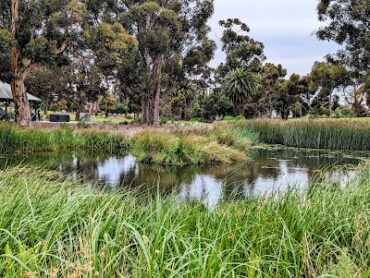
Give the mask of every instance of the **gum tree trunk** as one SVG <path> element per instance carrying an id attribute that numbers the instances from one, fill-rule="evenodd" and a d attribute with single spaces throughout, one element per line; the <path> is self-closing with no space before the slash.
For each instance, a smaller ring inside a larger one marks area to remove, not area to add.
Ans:
<path id="1" fill-rule="evenodd" d="M 147 124 L 148 126 L 149 122 L 149 105 L 148 98 L 149 97 L 146 96 L 142 97 L 141 102 L 141 106 L 143 118 L 143 124 Z"/>
<path id="2" fill-rule="evenodd" d="M 22 126 L 29 126 L 31 121 L 31 112 L 28 98 L 25 89 L 24 81 L 27 73 L 27 68 L 23 73 L 19 68 L 19 52 L 16 47 L 13 47 L 11 55 L 11 69 L 13 74 L 13 78 L 11 84 L 12 94 L 15 106 L 15 119 L 18 124 Z M 11 0 L 11 14 L 12 18 L 11 27 L 11 33 L 16 40 L 19 17 L 19 0 Z M 26 69 L 28 65 L 27 64 Z"/>
<path id="3" fill-rule="evenodd" d="M 162 60 L 163 60 L 161 55 L 156 57 L 154 64 L 153 71 L 153 78 L 152 99 L 152 119 L 151 124 L 156 126 L 160 125 L 160 104 L 161 86 L 160 88 L 161 78 Z"/>
<path id="4" fill-rule="evenodd" d="M 20 79 L 16 79 L 11 82 L 12 93 L 15 106 L 15 121 L 21 126 L 29 126 L 31 121 L 31 111 L 30 109 L 28 97 L 25 91 L 24 80 Z"/>

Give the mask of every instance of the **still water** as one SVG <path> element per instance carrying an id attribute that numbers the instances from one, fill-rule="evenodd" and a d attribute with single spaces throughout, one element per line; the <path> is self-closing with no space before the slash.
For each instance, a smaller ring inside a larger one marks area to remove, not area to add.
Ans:
<path id="1" fill-rule="evenodd" d="M 34 165 L 60 171 L 67 177 L 71 177 L 76 184 L 94 181 L 98 186 L 113 189 L 128 188 L 141 188 L 153 192 L 159 191 L 164 195 L 175 194 L 179 201 L 188 200 L 203 202 L 207 207 L 211 208 L 227 198 L 247 198 L 252 196 L 267 195 L 274 193 L 283 193 L 293 187 L 304 193 L 313 181 L 332 181 L 344 187 L 348 182 L 356 177 L 356 167 L 361 163 L 361 159 L 348 155 L 338 152 L 313 151 L 289 148 L 270 147 L 268 148 L 256 148 L 251 151 L 250 160 L 245 163 L 230 165 L 213 166 L 173 167 L 164 167 L 157 165 L 147 165 L 138 163 L 135 157 L 129 154 L 116 156 L 98 154 L 76 153 L 60 153 L 33 155 L 29 157 L 13 157 L 7 159 L 8 166 L 17 165 Z"/>

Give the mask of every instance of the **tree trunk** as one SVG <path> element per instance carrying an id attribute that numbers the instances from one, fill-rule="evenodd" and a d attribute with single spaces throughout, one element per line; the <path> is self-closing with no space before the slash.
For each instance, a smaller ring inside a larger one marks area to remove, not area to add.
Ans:
<path id="1" fill-rule="evenodd" d="M 76 111 L 75 120 L 75 121 L 79 122 L 81 118 L 81 112 L 79 107 Z"/>
<path id="2" fill-rule="evenodd" d="M 241 111 L 242 109 L 241 108 L 242 104 L 238 102 L 236 103 L 235 104 L 235 111 L 237 116 L 240 116 L 241 115 Z"/>
<path id="3" fill-rule="evenodd" d="M 155 126 L 159 126 L 160 124 L 160 95 L 161 89 L 158 83 L 157 88 L 154 94 L 153 101 L 153 115 L 152 124 Z"/>
<path id="4" fill-rule="evenodd" d="M 156 126 L 160 125 L 160 99 L 161 89 L 160 82 L 161 84 L 161 79 L 162 59 L 163 61 L 162 55 L 158 55 L 155 59 L 153 67 L 152 76 L 152 101 L 151 105 L 152 109 L 151 118 L 150 124 Z"/>
<path id="5" fill-rule="evenodd" d="M 46 100 L 45 102 L 44 107 L 44 113 L 45 117 L 47 117 L 49 110 L 49 104 Z"/>
<path id="6" fill-rule="evenodd" d="M 31 112 L 28 97 L 25 91 L 24 80 L 20 79 L 13 79 L 11 83 L 11 87 L 15 106 L 15 121 L 21 126 L 26 127 L 24 126 L 29 126 L 31 121 Z"/>
<path id="7" fill-rule="evenodd" d="M 99 106 L 97 101 L 92 101 L 91 103 L 90 101 L 89 110 L 89 115 L 91 116 L 96 115 L 98 110 L 98 106 Z"/>
<path id="8" fill-rule="evenodd" d="M 148 126 L 149 122 L 149 103 L 148 98 L 149 97 L 146 96 L 142 97 L 141 102 L 142 113 L 143 119 L 143 124 L 147 124 Z"/>
<path id="9" fill-rule="evenodd" d="M 153 114 L 154 116 L 153 107 L 154 109 L 153 102 L 153 96 L 152 96 L 148 98 L 148 106 L 147 110 L 148 108 L 147 124 L 149 125 L 153 125 L 154 123 L 154 118 Z"/>
<path id="10" fill-rule="evenodd" d="M 329 116 L 330 118 L 334 118 L 333 108 L 332 95 L 332 91 L 330 91 L 329 94 Z"/>
<path id="11" fill-rule="evenodd" d="M 29 126 L 31 121 L 31 112 L 28 98 L 25 89 L 24 82 L 26 75 L 19 70 L 19 53 L 16 47 L 13 47 L 11 54 L 11 69 L 13 76 L 11 83 L 11 87 L 13 99 L 15 106 L 15 121 L 21 126 Z M 19 17 L 19 0 L 11 0 L 11 32 L 14 39 L 16 40 L 17 34 L 18 25 Z"/>

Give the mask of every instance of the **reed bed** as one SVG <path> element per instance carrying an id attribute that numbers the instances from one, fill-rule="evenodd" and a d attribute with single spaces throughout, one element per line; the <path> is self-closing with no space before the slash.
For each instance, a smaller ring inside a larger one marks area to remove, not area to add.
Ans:
<path id="1" fill-rule="evenodd" d="M 82 187 L 75 187 L 68 181 L 61 181 L 57 174 L 24 168 L 16 168 L 0 172 L 0 277 L 320 277 L 370 277 L 370 166 L 361 171 L 358 179 L 345 190 L 330 184 L 315 184 L 305 198 L 293 191 L 279 199 L 263 197 L 220 204 L 215 210 L 209 211 L 199 204 L 191 203 L 177 203 L 174 198 L 163 199 L 159 196 L 152 198 L 133 192 L 109 192 L 97 191 L 87 184 Z"/>
<path id="2" fill-rule="evenodd" d="M 127 150 L 130 145 L 130 141 L 125 135 L 117 133 L 111 133 L 95 131 L 74 131 L 67 127 L 62 127 L 56 130 L 32 129 L 22 129 L 12 124 L 4 123 L 0 123 L 0 153 L 6 154 L 10 154 L 18 152 L 28 153 L 37 152 L 55 151 L 79 149 L 84 149 L 94 151 L 110 151 L 108 152 Z"/>
<path id="3" fill-rule="evenodd" d="M 121 133 L 96 131 L 90 130 L 73 130 L 67 127 L 63 127 L 56 130 L 34 129 L 23 129 L 11 124 L 0 124 L 0 154 L 27 153 L 59 151 L 70 150 L 82 150 L 114 153 L 131 151 L 141 162 L 148 163 L 154 163 L 172 166 L 172 165 L 181 166 L 207 164 L 232 163 L 238 161 L 243 161 L 247 159 L 247 152 L 252 143 L 247 136 L 243 136 L 231 129 L 226 130 L 202 131 L 191 131 L 187 130 L 180 132 L 159 132 L 155 131 L 141 132 L 132 137 L 128 137 Z"/>
<path id="4" fill-rule="evenodd" d="M 190 132 L 179 133 L 175 134 L 166 134 L 155 132 L 144 132 L 136 135 L 133 139 L 133 147 L 132 152 L 142 163 L 155 163 L 165 165 L 173 165 L 180 166 L 206 164 L 215 164 L 224 163 L 228 164 L 239 161 L 245 161 L 247 158 L 247 147 L 251 145 L 246 143 L 248 139 L 243 139 L 238 142 L 231 132 L 226 133 L 201 135 Z"/>
<path id="5" fill-rule="evenodd" d="M 260 141 L 270 144 L 281 144 L 294 147 L 322 149 L 341 150 L 349 150 L 370 151 L 370 126 L 368 123 L 348 120 L 327 119 L 325 120 L 291 120 L 287 121 L 275 120 L 253 120 L 235 124 L 239 128 L 245 129 L 257 135 Z"/>

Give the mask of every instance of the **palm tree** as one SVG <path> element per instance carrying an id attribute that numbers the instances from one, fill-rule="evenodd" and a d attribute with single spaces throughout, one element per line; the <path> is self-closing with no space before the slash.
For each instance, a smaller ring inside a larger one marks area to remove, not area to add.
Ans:
<path id="1" fill-rule="evenodd" d="M 257 78 L 255 74 L 249 71 L 242 68 L 239 68 L 235 70 L 228 73 L 223 80 L 222 88 L 225 93 L 233 103 L 236 111 L 239 116 L 242 111 L 242 105 L 246 103 L 251 96 L 256 90 L 257 84 Z"/>

